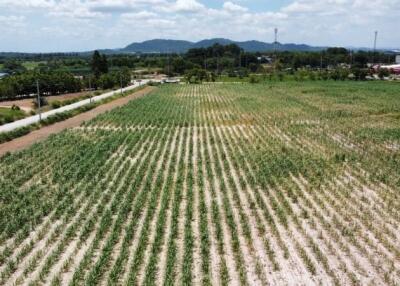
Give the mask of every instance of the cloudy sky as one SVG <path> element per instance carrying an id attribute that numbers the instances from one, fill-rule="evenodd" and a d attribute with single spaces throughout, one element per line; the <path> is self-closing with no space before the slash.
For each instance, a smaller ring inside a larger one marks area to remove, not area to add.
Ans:
<path id="1" fill-rule="evenodd" d="M 157 38 L 180 39 L 195 41 L 207 38 L 222 37 L 238 40 L 249 40 L 253 39 L 272 42 L 274 26 L 279 28 L 279 41 L 285 43 L 303 43 L 315 45 L 371 47 L 373 42 L 373 32 L 379 30 L 379 47 L 400 48 L 399 24 L 400 16 L 400 0 L 0 0 L 0 51 L 47 52 L 90 50 L 100 48 L 110 48 L 123 47 L 132 42 L 141 41 Z"/>

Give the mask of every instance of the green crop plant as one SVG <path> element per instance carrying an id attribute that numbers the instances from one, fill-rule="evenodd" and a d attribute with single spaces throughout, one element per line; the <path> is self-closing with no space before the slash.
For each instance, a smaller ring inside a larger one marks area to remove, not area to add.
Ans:
<path id="1" fill-rule="evenodd" d="M 195 85 L 159 85 L 151 93 L 75 127 L 51 136 L 27 149 L 0 157 L 0 284 L 63 285 L 231 285 L 272 284 L 393 285 L 400 280 L 398 231 L 400 227 L 400 143 L 399 139 L 400 111 L 399 84 L 394 82 L 316 82 L 275 82 L 271 84 L 210 83 Z"/>

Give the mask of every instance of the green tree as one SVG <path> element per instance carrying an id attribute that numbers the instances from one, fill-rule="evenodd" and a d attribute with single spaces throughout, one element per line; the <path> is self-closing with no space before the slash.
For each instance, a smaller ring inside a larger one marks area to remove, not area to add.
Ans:
<path id="1" fill-rule="evenodd" d="M 24 66 L 21 63 L 21 62 L 14 60 L 8 60 L 10 61 L 6 61 L 3 65 L 3 69 L 8 72 L 11 73 L 18 72 L 22 72 L 26 70 Z"/>
<path id="2" fill-rule="evenodd" d="M 367 71 L 364 69 L 363 69 L 356 67 L 357 68 L 353 68 L 351 71 L 354 76 L 356 80 L 361 80 L 361 81 L 365 80 L 367 75 L 368 75 Z"/>
<path id="3" fill-rule="evenodd" d="M 108 63 L 106 55 L 103 54 L 101 58 L 100 67 L 100 72 L 103 74 L 108 73 Z"/>
<path id="4" fill-rule="evenodd" d="M 93 55 L 91 65 L 92 71 L 95 77 L 98 78 L 103 74 L 109 73 L 108 72 L 108 63 L 106 55 L 102 55 L 97 51 L 95 51 Z"/>
<path id="5" fill-rule="evenodd" d="M 187 72 L 185 76 L 187 82 L 190 83 L 200 83 L 206 80 L 208 80 L 208 75 L 207 71 L 203 69 L 196 68 L 188 71 Z"/>
<path id="6" fill-rule="evenodd" d="M 381 80 L 385 79 L 384 78 L 389 76 L 390 75 L 390 71 L 387 69 L 381 69 L 383 68 L 379 69 L 378 75 Z"/>

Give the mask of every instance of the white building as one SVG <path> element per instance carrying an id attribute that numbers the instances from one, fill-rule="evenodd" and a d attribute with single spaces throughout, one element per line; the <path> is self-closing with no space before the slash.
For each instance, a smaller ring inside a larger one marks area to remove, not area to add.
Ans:
<path id="1" fill-rule="evenodd" d="M 400 54 L 398 54 L 397 53 L 396 58 L 395 60 L 396 64 L 400 64 Z"/>

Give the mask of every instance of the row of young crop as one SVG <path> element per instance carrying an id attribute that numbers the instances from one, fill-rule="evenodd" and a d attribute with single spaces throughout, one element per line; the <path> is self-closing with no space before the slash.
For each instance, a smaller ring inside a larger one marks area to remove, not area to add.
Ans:
<path id="1" fill-rule="evenodd" d="M 22 262 L 23 255 L 19 255 L 18 260 L 14 261 L 14 263 L 8 262 L 9 261 L 3 263 L 9 263 L 6 265 L 16 265 L 20 266 Z M 40 241 L 42 237 L 38 236 L 36 240 L 30 240 L 30 241 L 26 243 L 26 245 L 30 245 L 30 248 L 34 248 L 36 242 Z M 55 260 L 56 255 L 57 254 L 53 255 L 54 254 L 50 255 L 51 259 L 47 260 L 44 269 L 49 269 L 52 260 Z M 82 162 L 78 162 L 75 166 L 79 165 L 84 162 L 89 164 L 94 162 L 90 161 L 92 160 L 86 160 L 89 159 L 84 157 L 82 158 Z M 18 246 L 16 245 L 11 245 L 14 243 L 10 243 L 10 245 L 5 252 L 5 253 L 9 253 L 13 251 L 13 246 Z M 98 159 L 98 154 L 92 152 L 96 150 L 89 150 L 92 151 L 87 153 L 89 154 L 93 154 L 93 157 Z M 112 169 L 104 169 L 108 172 L 102 175 L 109 174 L 111 174 L 116 170 Z M 61 247 L 57 247 L 57 252 L 58 254 L 62 253 L 63 249 Z M 34 256 L 34 259 L 31 261 L 35 261 L 39 259 L 40 259 L 40 255 L 36 255 L 38 256 Z M 136 136 L 141 138 L 143 139 L 146 137 L 142 137 L 143 134 L 136 133 Z M 58 228 L 57 227 L 58 231 L 62 230 L 65 226 L 65 223 L 63 225 Z M 67 169 L 64 164 L 63 170 L 65 175 Z M 52 236 L 52 240 L 56 240 L 59 236 Z M 67 213 L 74 214 L 74 209 L 72 209 Z M 40 273 L 44 273 L 40 276 L 45 278 L 46 271 Z M 110 142 L 105 142 L 104 145 L 111 145 Z M 2 279 L 6 279 L 9 275 L 4 275 Z M 63 222 L 68 222 L 68 217 L 67 216 Z M 95 225 L 93 221 L 89 220 L 91 223 L 91 225 Z M 46 246 L 50 247 L 50 244 L 46 242 Z M 115 142 L 115 138 L 110 138 L 111 140 Z M 22 250 L 22 253 L 26 253 L 25 247 L 23 252 Z M 157 138 L 152 138 L 157 141 L 159 139 Z M 117 145 L 122 143 L 117 141 Z M 78 146 L 77 151 L 82 146 Z M 99 188 L 99 190 L 101 190 L 106 186 L 103 186 L 103 188 Z M 147 142 L 144 141 L 140 142 L 142 143 L 142 144 Z M 87 175 L 91 173 L 86 171 Z M 28 272 L 25 271 L 26 274 L 29 274 L 29 270 Z M 127 140 L 130 142 L 134 142 L 135 141 Z M 10 272 L 13 272 L 11 271 L 7 271 L 6 274 Z M 98 174 L 100 178 L 101 178 L 101 174 Z M 102 221 L 106 221 L 106 219 L 102 219 Z M 96 174 L 96 171 L 91 174 Z M 75 193 L 70 194 L 75 196 Z M 81 197 L 77 197 L 78 200 Z M 87 228 L 83 228 L 87 230 L 89 229 Z M 71 233 L 71 231 L 70 231 L 66 233 Z M 50 248 L 46 248 L 47 251 Z M 35 263 L 31 263 L 32 266 Z M 86 187 L 84 188 L 88 187 L 90 186 L 84 186 Z M 63 243 L 62 245 L 67 245 Z M 12 271 L 12 267 L 8 267 L 11 268 Z M 42 252 L 39 253 L 43 253 L 43 250 Z M 131 139 L 133 138 L 128 138 Z M 127 164 L 126 162 L 125 165 Z M 114 178 L 117 179 L 119 178 Z M 90 189 L 92 188 L 87 188 Z"/>
<path id="2" fill-rule="evenodd" d="M 44 225 L 48 225 L 48 222 L 55 222 L 60 217 L 67 206 L 71 203 L 71 199 L 73 199 L 73 195 L 78 195 L 82 190 L 78 188 L 78 189 L 66 194 L 64 198 L 59 196 L 55 199 L 58 199 L 58 206 L 53 206 L 53 210 L 50 216 L 49 214 L 48 219 L 43 221 Z M 7 250 L 6 252 L 10 253 L 10 251 L 21 243 L 26 235 L 23 225 L 19 227 L 13 223 L 15 221 L 11 221 L 7 222 L 13 227 L 23 229 L 17 233 L 16 236 L 8 241 L 10 243 L 5 243 Z M 94 166 L 97 166 L 95 162 L 96 160 L 96 156 L 100 154 L 97 153 L 92 153 L 86 158 L 90 162 L 92 162 Z M 35 192 L 31 189 L 26 190 L 27 195 L 35 196 L 36 195 L 42 195 Z M 47 196 L 51 197 L 51 194 L 46 193 L 43 198 L 38 197 L 34 199 L 44 201 Z M 28 221 L 29 228 L 34 228 L 36 221 Z M 17 197 L 12 199 L 17 199 L 19 194 L 18 195 L 19 188 L 15 188 L 13 194 Z M 35 202 L 36 201 L 32 200 L 25 203 L 27 208 Z M 40 174 L 35 176 L 43 180 L 47 174 L 45 175 Z M 22 214 L 21 215 L 22 216 L 26 215 L 22 206 L 19 210 Z M 18 213 L 10 213 L 17 218 L 20 214 Z M 63 191 L 67 190 L 62 188 L 62 192 Z M 43 187 L 46 189 L 46 186 Z M 41 211 L 39 208 L 39 212 Z"/>
<path id="3" fill-rule="evenodd" d="M 345 154 L 347 159 L 352 153 L 328 138 L 329 124 L 291 124 L 304 115 L 298 101 L 289 100 L 287 96 L 251 86 L 210 84 L 163 87 L 150 96 L 131 102 L 126 106 L 100 116 L 78 128 L 57 136 L 24 152 L 1 159 L 0 170 L 9 176 L 0 179 L 0 183 L 8 190 L 6 202 L 18 202 L 22 197 L 32 211 L 19 214 L 16 209 L 7 209 L 19 220 L 4 220 L 0 234 L 0 284 L 120 285 L 231 284 L 252 285 L 301 283 L 310 284 L 393 283 L 399 278 L 398 211 L 388 208 L 388 201 L 398 204 L 394 187 L 381 185 L 364 174 L 369 166 L 358 166 L 358 155 L 351 160 L 343 160 L 335 154 Z M 307 109 L 309 122 L 321 122 L 317 112 Z M 279 109 L 288 103 L 292 112 Z M 46 149 L 49 156 L 42 156 Z"/>
<path id="4" fill-rule="evenodd" d="M 333 274 L 336 269 L 332 270 L 322 250 L 317 247 L 315 236 L 308 235 L 305 231 L 310 229 L 306 226 L 302 227 L 296 216 L 294 209 L 298 206 L 292 206 L 286 198 L 297 197 L 294 195 L 296 191 L 295 186 L 293 182 L 289 182 L 284 181 L 280 182 L 282 190 L 275 196 L 267 197 L 268 201 L 271 201 L 271 207 L 276 213 L 278 224 L 288 227 L 292 219 L 294 224 L 294 229 L 289 231 L 289 238 L 297 237 L 299 243 L 289 246 L 298 251 L 298 256 L 308 268 L 311 273 L 315 273 L 318 265 L 321 264 L 321 270 L 332 276 L 332 280 L 338 284 L 339 278 Z M 232 240 L 228 243 L 233 245 L 232 257 L 236 258 L 235 271 L 231 270 L 232 276 L 239 274 L 239 279 L 241 278 L 243 283 L 246 281 L 244 277 L 244 270 L 240 269 L 241 265 L 249 263 L 243 263 L 240 258 L 241 252 L 247 252 L 246 248 L 238 249 L 240 242 L 244 245 L 244 240 L 250 241 L 250 232 L 247 226 L 248 219 L 243 210 L 247 207 L 239 207 L 232 211 L 229 206 L 234 205 L 235 195 L 230 196 L 232 197 L 222 196 L 218 202 L 214 201 L 213 208 L 217 218 L 221 213 L 226 215 L 225 230 L 223 225 L 219 228 L 228 236 L 227 240 Z M 217 179 L 214 187 L 218 192 L 217 194 L 214 189 L 215 197 L 220 191 L 225 194 L 232 190 L 239 190 L 232 180 L 226 179 L 222 180 L 230 172 L 227 170 L 231 169 L 223 159 L 219 159 L 220 164 L 210 162 L 211 158 L 218 158 L 220 150 L 212 144 L 210 144 L 211 151 L 208 155 L 207 167 L 207 171 L 211 179 L 214 175 Z M 211 103 L 206 111 L 202 110 L 206 115 L 203 119 L 195 114 L 193 120 L 199 119 L 200 122 L 208 122 L 206 130 L 211 126 L 223 123 L 228 125 L 232 123 L 232 119 L 226 120 L 229 122 L 224 122 L 224 118 L 219 118 L 218 114 L 211 115 L 213 111 L 217 114 L 220 110 L 224 110 L 221 117 L 228 117 L 227 111 L 236 105 L 233 103 L 229 103 L 224 106 L 223 99 L 232 95 L 230 94 L 223 97 L 219 97 Z M 284 164 L 284 168 L 293 166 L 293 172 L 297 172 L 301 171 L 306 167 L 311 168 L 303 171 L 311 171 L 320 169 L 327 166 L 314 165 L 318 163 L 311 160 L 310 165 L 304 166 L 304 162 L 297 162 L 287 165 Z M 272 149 L 272 154 L 279 154 L 281 146 L 279 141 L 274 140 L 271 142 L 265 141 L 259 142 L 260 148 L 271 145 L 276 147 Z M 186 95 L 189 93 L 184 91 L 185 99 L 197 101 L 203 109 L 206 102 L 198 102 L 198 96 L 191 97 Z M 361 275 L 357 278 L 355 274 L 351 273 L 347 278 L 340 277 L 340 279 L 349 279 L 343 281 L 354 281 L 363 277 Z M 263 134 L 271 135 L 269 131 L 267 134 L 265 129 L 263 132 L 255 130 L 255 134 L 252 135 L 252 138 L 259 136 L 264 137 Z M 269 178 L 262 178 L 267 182 L 262 186 L 266 189 L 269 188 L 269 184 L 277 184 Z M 352 242 L 361 251 L 366 251 L 367 248 L 356 242 Z M 307 175 L 310 177 L 321 177 L 317 170 Z M 194 89 L 201 89 L 194 92 L 200 94 L 199 96 L 204 98 L 204 90 L 197 87 Z M 347 262 L 337 262 L 334 258 L 331 264 L 344 266 Z M 269 130 L 276 129 L 276 126 L 271 127 L 271 123 L 263 122 L 262 126 L 270 126 Z M 236 121 L 240 114 L 239 111 L 234 111 L 232 116 Z M 331 246 L 330 248 L 326 247 L 324 250 L 327 254 L 329 249 L 332 254 L 335 249 Z M 208 135 L 213 143 L 216 137 L 215 133 Z M 282 159 L 275 155 L 271 160 L 278 161 Z M 391 269 L 383 274 L 384 280 L 388 275 Z M 299 156 L 294 152 L 294 160 L 299 160 Z M 337 226 L 344 228 L 347 226 L 340 222 Z M 336 175 L 337 170 L 333 170 L 329 175 Z M 344 219 L 347 217 L 343 213 L 339 219 Z M 373 262 L 370 257 L 366 262 L 372 264 Z M 303 209 L 304 216 L 308 217 L 307 212 Z M 263 276 L 262 273 L 258 273 L 258 279 Z M 236 204 L 238 201 L 238 195 L 236 195 Z M 393 257 L 387 257 L 388 262 Z M 256 257 L 255 261 L 253 266 L 257 264 Z M 304 229 L 299 232 L 297 228 Z M 359 253 L 359 258 L 364 258 Z M 250 252 L 253 246 L 249 246 Z M 233 155 L 237 151 L 232 151 Z M 332 162 L 327 162 L 328 166 Z M 250 136 L 244 136 L 245 139 Z M 283 154 L 287 156 L 292 154 Z M 214 169 L 211 167 L 214 163 Z M 232 218 L 234 213 L 236 217 Z M 221 205 L 224 207 L 220 210 Z M 252 151 L 248 153 L 256 153 Z M 375 247 L 377 252 L 379 249 Z M 311 255 L 315 255 L 314 259 Z M 353 258 L 353 262 L 357 261 Z M 236 228 L 240 229 L 237 232 Z M 377 271 L 376 266 L 374 271 Z M 255 168 L 253 166 L 250 170 Z M 316 223 L 309 223 L 312 225 Z M 394 245 L 387 245 L 389 247 Z M 190 104 L 188 102 L 184 104 Z M 285 135 L 288 139 L 288 135 Z M 302 150 L 303 152 L 308 150 Z M 315 184 L 318 182 L 312 182 Z M 240 225 L 241 227 L 235 227 Z M 229 238 L 229 232 L 231 233 Z M 373 247 L 371 244 L 369 247 Z M 282 174 L 277 174 L 281 176 Z"/>
<path id="5" fill-rule="evenodd" d="M 241 212 L 240 211 L 240 206 L 238 211 L 237 211 L 241 217 L 242 223 L 241 225 L 243 234 L 241 236 L 247 237 L 246 236 L 246 232 L 247 234 L 248 242 L 250 239 L 249 240 L 250 231 L 247 229 L 246 231 L 246 225 L 250 225 L 245 221 L 247 217 L 245 213 Z M 234 172 L 234 169 L 231 168 L 227 166 L 225 172 L 228 172 L 228 175 L 224 175 L 226 176 L 230 176 L 231 180 L 227 180 L 231 182 L 230 183 L 232 189 L 236 189 L 236 195 L 242 191 L 241 187 L 239 186 L 235 186 L 232 182 L 232 177 L 233 178 L 232 174 L 229 174 L 228 169 L 232 171 L 230 172 Z M 236 264 L 239 265 L 246 265 L 242 261 L 241 262 L 238 254 L 235 256 L 239 258 L 235 259 L 237 260 Z M 238 234 L 232 233 L 232 240 L 239 239 L 237 238 Z M 273 258 L 274 255 L 267 246 L 266 248 L 268 254 L 268 251 Z M 217 104 L 218 103 L 212 102 L 209 104 L 211 105 L 213 109 Z M 271 216 L 268 212 L 265 217 L 271 221 Z M 207 120 L 211 122 L 216 119 L 215 116 L 214 118 L 209 118 L 211 119 Z M 236 204 L 234 205 L 239 205 L 240 204 L 240 200 L 236 200 Z M 259 277 L 258 278 L 262 277 L 262 273 L 258 273 Z M 215 135 L 214 134 L 213 139 L 213 141 L 217 139 Z M 220 159 L 220 160 L 220 164 L 224 164 L 221 161 L 225 161 Z M 253 262 L 253 267 L 251 268 L 255 269 L 254 264 L 254 260 Z M 210 130 L 213 130 L 212 125 L 211 126 Z M 248 204 L 254 203 L 254 200 L 253 202 L 249 202 Z M 251 211 L 251 208 L 245 210 Z M 253 240 L 258 240 L 253 237 L 252 241 Z M 274 268 L 275 267 L 280 267 L 275 264 Z M 219 129 L 224 130 L 224 127 Z M 272 259 L 271 264 L 274 264 Z M 210 155 L 210 157 L 215 157 L 212 155 Z M 221 101 L 221 98 L 217 99 Z M 208 128 L 204 129 L 208 131 Z M 223 174 L 219 174 L 220 177 Z M 237 173 L 235 177 L 238 177 Z M 242 196 L 242 202 L 244 201 Z M 272 219 L 272 223 L 274 224 L 274 222 Z M 232 222 L 230 226 L 233 226 Z M 250 262 L 251 263 L 252 262 L 248 261 L 247 264 Z M 236 251 L 240 253 L 237 249 Z M 215 145 L 219 145 L 221 144 L 217 144 Z M 247 254 L 246 257 L 248 257 Z M 218 125 L 217 128 L 219 127 Z"/>
<path id="6" fill-rule="evenodd" d="M 92 194 L 89 193 L 85 195 L 94 195 L 94 199 L 98 200 L 99 198 L 98 197 L 105 188 L 107 188 L 107 181 L 104 181 L 102 186 L 101 184 L 97 187 L 98 193 L 93 193 L 94 189 L 94 188 L 90 186 L 91 185 L 85 187 L 87 191 L 92 191 Z M 87 235 L 92 227 L 94 226 L 95 221 L 93 220 L 88 220 L 88 223 L 85 225 L 84 229 L 87 234 L 83 235 L 81 235 L 81 238 L 87 237 Z M 109 199 L 109 195 L 105 196 L 103 200 L 98 205 L 98 210 L 96 213 L 95 218 L 101 213 L 103 209 L 101 205 L 108 199 Z M 110 169 L 105 169 L 105 173 L 102 175 L 111 174 L 113 173 L 107 173 L 111 171 L 116 171 L 115 167 Z M 82 204 L 83 203 L 81 199 L 78 203 L 80 208 Z M 74 214 L 74 213 L 73 209 L 72 211 L 71 209 L 69 213 Z M 85 216 L 87 215 L 87 211 L 83 212 Z M 64 221 L 68 222 L 68 218 Z"/>
<path id="7" fill-rule="evenodd" d="M 147 193 L 150 192 L 150 200 L 148 205 L 141 206 L 145 213 L 143 224 L 140 233 L 137 233 L 138 240 L 128 255 L 127 267 L 120 280 L 113 281 L 109 279 L 108 283 L 134 284 L 138 283 L 155 284 L 156 273 L 157 253 L 165 238 L 164 230 L 166 221 L 166 213 L 174 197 L 179 202 L 183 189 L 181 177 L 184 171 L 183 154 L 185 151 L 183 140 L 188 138 L 186 132 L 179 132 L 179 141 L 177 137 L 178 133 L 173 134 L 174 129 L 172 128 L 165 130 L 161 125 L 159 130 L 167 132 L 170 138 L 176 138 L 169 145 L 165 144 L 164 155 L 160 157 L 156 155 L 157 161 L 153 162 L 153 175 L 146 180 L 143 191 Z M 165 282 L 176 274 L 175 264 L 177 255 L 168 256 L 165 277 Z M 173 170 L 176 174 L 174 180 L 171 180 Z M 174 243 L 175 237 L 170 240 Z M 173 247 L 168 247 L 168 250 L 173 249 Z M 168 154 L 172 154 L 166 160 Z M 115 273 L 114 268 L 111 273 Z M 175 189 L 175 192 L 170 191 Z M 168 259 L 170 256 L 172 260 Z"/>
<path id="8" fill-rule="evenodd" d="M 266 141 L 261 143 L 258 147 L 262 148 L 266 146 L 277 146 L 276 142 L 270 142 Z M 294 186 L 288 184 L 287 189 L 288 190 L 286 196 L 290 197 L 293 196 L 291 193 L 294 188 Z M 396 242 L 392 240 L 393 244 L 388 244 L 387 246 L 389 251 L 396 251 L 396 245 L 393 243 Z M 385 279 L 386 281 L 387 279 L 385 278 L 391 275 L 388 273 L 393 273 L 393 267 L 389 268 L 388 272 L 384 272 L 383 275 Z M 254 140 L 250 142 L 246 142 L 248 143 L 244 146 L 255 146 L 257 150 L 257 145 L 254 144 Z M 392 256 L 388 256 L 386 262 L 388 262 L 393 261 L 394 257 Z M 354 186 L 350 185 L 351 186 L 348 186 L 347 192 L 352 191 Z M 268 126 L 268 122 L 264 122 L 258 126 Z M 276 154 L 279 154 L 279 148 L 273 152 Z M 268 132 L 265 137 L 264 135 L 263 137 L 261 132 L 260 135 L 264 138 L 268 138 Z M 250 156 L 251 154 L 255 154 L 255 152 L 250 152 L 246 155 Z M 284 217 L 281 218 L 284 223 L 287 219 Z M 281 205 L 281 206 L 285 206 L 286 204 L 284 201 Z M 240 138 L 247 138 L 250 136 L 243 136 Z M 348 221 L 348 218 L 344 217 L 344 221 Z M 310 170 L 319 170 L 316 168 L 314 168 Z M 376 251 L 383 251 L 381 250 L 376 248 Z M 252 128 L 246 128 L 247 131 L 251 129 Z M 288 209 L 289 214 L 291 213 L 290 209 Z M 231 96 L 232 94 L 232 90 L 229 95 Z M 365 233 L 361 235 L 369 235 Z M 375 270 L 380 272 L 378 268 Z M 319 174 L 314 174 L 314 178 L 315 176 Z M 341 200 L 344 201 L 345 197 Z M 234 106 L 231 103 L 230 106 Z M 288 168 L 288 165 L 284 166 Z M 335 173 L 331 173 L 332 176 Z M 353 213 L 354 216 L 357 213 Z M 317 185 L 314 187 L 318 187 Z M 382 236 L 380 237 L 384 237 L 386 236 Z M 231 152 L 234 153 L 236 152 Z M 296 165 L 295 163 L 294 166 Z M 314 166 L 317 167 L 319 166 Z"/>
<path id="9" fill-rule="evenodd" d="M 140 188 L 137 186 L 131 189 L 142 193 L 145 199 L 147 196 L 147 203 L 144 201 L 137 205 L 143 217 L 142 225 L 140 231 L 135 234 L 135 229 L 132 221 L 131 225 L 126 229 L 124 241 L 128 242 L 127 238 L 132 237 L 132 230 L 136 240 L 133 247 L 126 242 L 126 248 L 121 249 L 120 253 L 115 260 L 121 262 L 113 264 L 122 266 L 120 267 L 113 267 L 108 278 L 108 283 L 112 284 L 117 283 L 126 284 L 133 284 L 138 283 L 143 275 L 145 260 L 149 255 L 149 247 L 159 240 L 153 235 L 161 233 L 154 230 L 160 230 L 165 222 L 165 211 L 168 206 L 171 199 L 171 180 L 166 181 L 169 177 L 165 170 L 169 170 L 167 159 L 168 155 L 173 164 L 175 156 L 169 156 L 175 147 L 177 134 L 173 128 L 160 128 L 158 132 L 163 132 L 168 139 L 164 142 L 158 138 L 154 138 L 154 142 L 162 143 L 162 148 L 158 148 L 158 153 L 153 153 L 151 161 L 144 164 L 149 171 L 146 177 L 140 174 L 136 175 L 137 180 L 142 180 L 142 184 Z M 95 271 L 98 269 L 97 273 L 102 273 L 100 268 L 96 265 L 102 265 L 103 269 L 108 267 L 108 263 L 101 258 L 108 252 L 103 249 L 97 263 L 94 267 L 87 266 L 91 271 L 87 276 L 85 283 L 95 285 L 104 277 L 97 275 Z M 111 252 L 115 247 L 106 243 Z M 115 236 L 115 240 L 122 240 L 119 234 Z M 126 265 L 118 258 L 125 257 Z M 79 272 L 75 271 L 74 275 Z"/>

